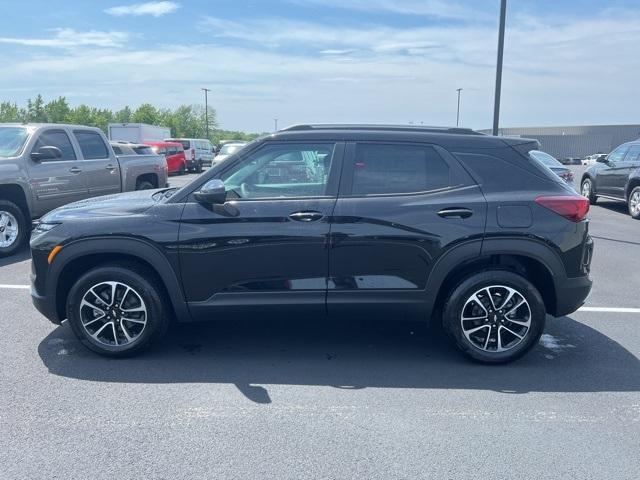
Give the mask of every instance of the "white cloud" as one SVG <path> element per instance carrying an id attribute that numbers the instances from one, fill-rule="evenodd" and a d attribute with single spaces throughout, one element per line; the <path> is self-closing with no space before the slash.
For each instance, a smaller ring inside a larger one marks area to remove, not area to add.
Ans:
<path id="1" fill-rule="evenodd" d="M 462 126 L 484 128 L 491 125 L 497 32 L 494 24 L 456 22 L 423 27 L 401 28 L 369 24 L 347 28 L 332 24 L 274 19 L 244 19 L 241 23 L 209 17 L 201 45 L 147 45 L 138 49 L 99 48 L 95 45 L 64 49 L 55 57 L 42 50 L 26 55 L 0 49 L 0 62 L 3 66 L 0 90 L 8 92 L 4 99 L 20 103 L 40 92 L 47 98 L 65 94 L 72 101 L 113 108 L 149 102 L 165 107 L 202 102 L 201 86 L 211 87 L 210 101 L 217 110 L 223 127 L 251 130 L 270 130 L 276 116 L 281 125 L 302 122 L 418 123 L 447 125 L 455 123 L 457 87 L 464 88 L 462 102 Z M 637 123 L 636 105 L 640 105 L 640 91 L 637 87 L 640 69 L 637 47 L 640 43 L 640 12 L 627 11 L 609 15 L 601 12 L 578 19 L 564 18 L 552 20 L 538 16 L 511 15 L 507 29 L 501 118 L 504 125 L 619 123 Z M 16 92 L 7 91 L 17 85 L 30 90 Z M 176 65 L 199 65 L 195 68 L 176 69 Z"/>
<path id="2" fill-rule="evenodd" d="M 320 7 L 327 7 L 369 12 L 376 12 L 423 16 L 437 18 L 466 20 L 471 19 L 477 20 L 481 19 L 494 18 L 493 11 L 488 13 L 486 8 L 478 9 L 478 2 L 464 4 L 457 2 L 438 0 L 406 0 L 402 1 L 394 0 L 289 0 L 293 3 L 304 5 L 314 5 Z M 489 9 L 495 10 L 495 7 Z"/>
<path id="3" fill-rule="evenodd" d="M 107 14 L 115 16 L 138 16 L 149 15 L 155 17 L 159 17 L 163 15 L 172 13 L 176 11 L 180 8 L 180 4 L 172 1 L 158 1 L 156 2 L 150 2 L 135 4 L 112 7 L 104 10 Z"/>
<path id="4" fill-rule="evenodd" d="M 38 47 L 78 47 L 82 46 L 87 47 L 115 47 L 122 46 L 129 39 L 130 35 L 126 32 L 114 31 L 89 31 L 81 32 L 68 28 L 61 28 L 57 29 L 52 29 L 55 33 L 53 37 L 47 38 L 22 38 L 0 37 L 0 43 L 4 43 Z"/>

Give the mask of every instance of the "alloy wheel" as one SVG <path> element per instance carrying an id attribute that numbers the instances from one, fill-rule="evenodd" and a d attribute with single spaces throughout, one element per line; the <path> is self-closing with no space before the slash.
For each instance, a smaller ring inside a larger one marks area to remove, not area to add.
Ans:
<path id="1" fill-rule="evenodd" d="M 640 191 L 636 190 L 636 191 L 632 193 L 630 200 L 630 206 L 631 214 L 635 216 L 636 216 L 640 215 Z"/>
<path id="2" fill-rule="evenodd" d="M 85 331 L 92 339 L 101 344 L 113 347 L 129 345 L 137 340 L 144 332 L 147 322 L 147 309 L 144 301 L 139 293 L 131 287 L 121 282 L 109 281 L 97 284 L 87 290 L 80 303 L 80 320 Z"/>
<path id="3" fill-rule="evenodd" d="M 589 181 L 585 181 L 582 185 L 581 193 L 583 197 L 590 198 L 591 186 Z"/>
<path id="4" fill-rule="evenodd" d="M 0 248 L 7 248 L 12 246 L 18 237 L 19 233 L 19 229 L 17 220 L 14 215 L 6 211 L 0 211 Z"/>
<path id="5" fill-rule="evenodd" d="M 532 314 L 530 306 L 524 296 L 519 292 L 511 287 L 500 285 L 496 285 L 482 288 L 471 295 L 465 303 L 460 318 L 463 334 L 473 346 L 483 351 L 495 353 L 511 350 L 522 342 L 530 331 Z"/>

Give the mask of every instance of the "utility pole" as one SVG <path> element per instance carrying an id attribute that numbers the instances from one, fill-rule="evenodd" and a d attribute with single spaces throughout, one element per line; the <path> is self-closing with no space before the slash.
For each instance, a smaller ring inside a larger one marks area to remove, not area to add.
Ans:
<path id="1" fill-rule="evenodd" d="M 209 131 L 208 110 L 208 94 L 211 90 L 206 88 L 202 88 L 200 89 L 204 91 L 205 97 L 205 120 L 206 138 L 209 139 Z"/>
<path id="2" fill-rule="evenodd" d="M 278 132 L 278 118 L 274 118 L 274 131 Z"/>
<path id="3" fill-rule="evenodd" d="M 504 46 L 505 26 L 506 15 L 507 0 L 501 0 L 498 48 L 496 72 L 495 93 L 494 106 L 493 133 L 494 137 L 498 135 L 499 123 L 501 90 L 502 74 Z"/>
<path id="4" fill-rule="evenodd" d="M 456 126 L 459 126 L 460 111 L 460 107 L 461 91 L 463 90 L 462 88 L 458 88 L 457 91 L 458 95 L 457 102 L 457 113 Z"/>

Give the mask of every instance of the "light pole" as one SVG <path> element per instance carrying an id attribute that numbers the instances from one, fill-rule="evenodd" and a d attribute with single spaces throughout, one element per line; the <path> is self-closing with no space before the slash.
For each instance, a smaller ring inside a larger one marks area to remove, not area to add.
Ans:
<path id="1" fill-rule="evenodd" d="M 274 131 L 278 132 L 278 118 L 274 118 Z"/>
<path id="2" fill-rule="evenodd" d="M 462 88 L 458 88 L 457 91 L 458 95 L 457 102 L 457 113 L 456 126 L 459 126 L 460 111 L 460 107 L 461 91 L 463 90 Z"/>
<path id="3" fill-rule="evenodd" d="M 494 108 L 493 131 L 494 136 L 498 135 L 499 122 L 501 89 L 502 73 L 503 59 L 504 45 L 505 25 L 507 0 L 501 0 L 500 21 L 499 32 L 498 49 L 496 73 L 495 94 Z"/>
<path id="4" fill-rule="evenodd" d="M 204 91 L 205 97 L 205 120 L 206 138 L 209 139 L 209 132 L 208 111 L 208 94 L 211 90 L 206 88 L 202 88 L 200 89 Z"/>

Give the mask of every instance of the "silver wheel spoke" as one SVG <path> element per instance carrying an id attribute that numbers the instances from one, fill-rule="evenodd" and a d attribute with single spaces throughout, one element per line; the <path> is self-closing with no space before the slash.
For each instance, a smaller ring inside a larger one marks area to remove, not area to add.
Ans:
<path id="1" fill-rule="evenodd" d="M 95 285 L 87 290 L 80 303 L 80 320 L 86 332 L 92 339 L 101 344 L 113 347 L 122 347 L 136 341 L 145 330 L 147 321 L 147 308 L 141 295 L 132 287 L 121 282 L 113 281 L 107 281 Z M 123 308 L 125 300 L 134 307 L 126 309 Z M 122 296 L 118 299 L 119 291 Z"/>
<path id="2" fill-rule="evenodd" d="M 504 352 L 516 347 L 526 338 L 531 326 L 531 310 L 525 297 L 516 289 L 502 285 L 491 285 L 482 288 L 469 296 L 462 309 L 460 317 L 462 331 L 468 342 L 478 349 L 491 353 Z M 484 312 L 484 316 L 478 316 L 478 307 Z M 482 303 L 488 295 L 487 307 Z"/>

